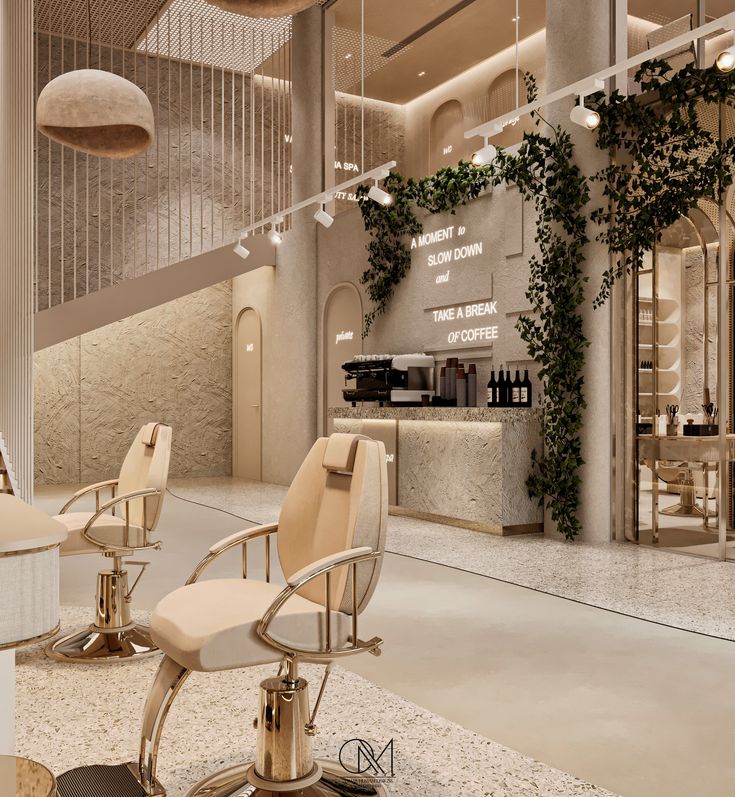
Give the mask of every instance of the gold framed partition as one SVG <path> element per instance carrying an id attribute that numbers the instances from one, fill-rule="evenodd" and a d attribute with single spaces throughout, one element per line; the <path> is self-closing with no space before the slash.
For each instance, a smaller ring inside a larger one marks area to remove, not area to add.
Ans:
<path id="1" fill-rule="evenodd" d="M 614 331 L 616 341 L 623 341 L 625 356 L 623 379 L 616 381 L 617 418 L 614 474 L 623 474 L 623 493 L 615 503 L 616 538 L 656 548 L 720 559 L 735 559 L 734 503 L 735 491 L 735 439 L 733 417 L 733 351 L 735 283 L 733 256 L 735 237 L 735 191 L 731 190 L 720 204 L 707 199 L 663 232 L 641 270 L 626 277 L 619 287 L 619 303 L 625 307 Z M 721 109 L 715 125 L 735 127 L 731 109 Z M 667 407 L 676 407 L 679 424 L 667 424 Z"/>

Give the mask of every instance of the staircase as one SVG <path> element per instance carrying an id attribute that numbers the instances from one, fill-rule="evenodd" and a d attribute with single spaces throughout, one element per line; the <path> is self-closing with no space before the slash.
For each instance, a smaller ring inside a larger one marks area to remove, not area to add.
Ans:
<path id="1" fill-rule="evenodd" d="M 274 266 L 276 262 L 276 248 L 266 235 L 259 235 L 248 239 L 249 256 L 246 261 L 234 253 L 232 244 L 215 249 L 180 262 L 116 284 L 38 312 L 34 315 L 34 350 L 38 351 L 106 325 L 264 266 Z"/>

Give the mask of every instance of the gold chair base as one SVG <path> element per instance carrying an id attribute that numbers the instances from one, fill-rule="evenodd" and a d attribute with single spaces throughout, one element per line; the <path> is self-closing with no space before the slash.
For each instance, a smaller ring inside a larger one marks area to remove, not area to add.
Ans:
<path id="1" fill-rule="evenodd" d="M 45 650 L 50 659 L 62 662 L 85 662 L 96 663 L 145 658 L 161 652 L 153 642 L 147 626 L 133 624 L 126 628 L 103 632 L 92 624 L 85 630 L 62 638 L 48 645 Z"/>
<path id="2" fill-rule="evenodd" d="M 681 503 L 674 504 L 675 505 L 659 510 L 659 514 L 678 517 L 694 517 L 701 518 L 705 517 L 705 509 L 697 504 L 691 506 L 687 506 Z M 707 517 L 714 517 L 716 513 L 708 511 Z"/>
<path id="3" fill-rule="evenodd" d="M 239 765 L 208 776 L 187 792 L 186 797 L 359 797 L 388 797 L 389 792 L 383 784 L 371 784 L 367 778 L 351 775 L 336 764 L 326 761 L 319 761 L 323 771 L 321 779 L 307 787 L 288 790 L 288 784 L 280 784 L 281 788 L 274 790 L 251 785 L 248 776 L 253 764 Z"/>

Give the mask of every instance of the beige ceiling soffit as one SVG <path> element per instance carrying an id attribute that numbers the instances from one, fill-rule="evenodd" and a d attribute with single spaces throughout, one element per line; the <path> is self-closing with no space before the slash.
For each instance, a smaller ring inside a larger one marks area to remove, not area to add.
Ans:
<path id="1" fill-rule="evenodd" d="M 248 238 L 249 258 L 245 261 L 234 253 L 231 244 L 181 262 L 120 283 L 37 313 L 34 319 L 34 350 L 38 351 L 189 294 L 264 266 L 273 266 L 276 262 L 276 249 L 265 235 Z"/>

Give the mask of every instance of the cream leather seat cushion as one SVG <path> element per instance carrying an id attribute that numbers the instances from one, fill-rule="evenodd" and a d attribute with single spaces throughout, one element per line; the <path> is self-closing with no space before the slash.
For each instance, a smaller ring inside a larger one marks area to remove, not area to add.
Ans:
<path id="1" fill-rule="evenodd" d="M 100 545 L 95 545 L 83 537 L 82 531 L 94 513 L 88 512 L 77 512 L 57 515 L 53 519 L 64 525 L 68 531 L 67 541 L 61 544 L 60 555 L 69 555 L 101 553 L 101 546 L 108 544 L 123 548 L 125 522 L 123 518 L 109 514 L 101 515 L 90 529 L 89 534 L 95 539 L 100 541 Z M 144 544 L 144 534 L 142 528 L 131 525 L 129 528 L 128 545 L 137 546 Z"/>
<path id="2" fill-rule="evenodd" d="M 282 660 L 283 654 L 262 641 L 255 630 L 270 604 L 283 589 L 280 585 L 246 579 L 214 579 L 179 588 L 162 599 L 153 612 L 150 626 L 154 642 L 163 652 L 183 666 L 196 671 L 215 671 L 276 662 Z M 302 648 L 317 649 L 324 646 L 325 615 L 324 607 L 295 594 L 283 606 L 268 631 L 276 640 Z M 332 612 L 332 646 L 345 645 L 351 630 L 351 618 L 345 614 Z"/>

